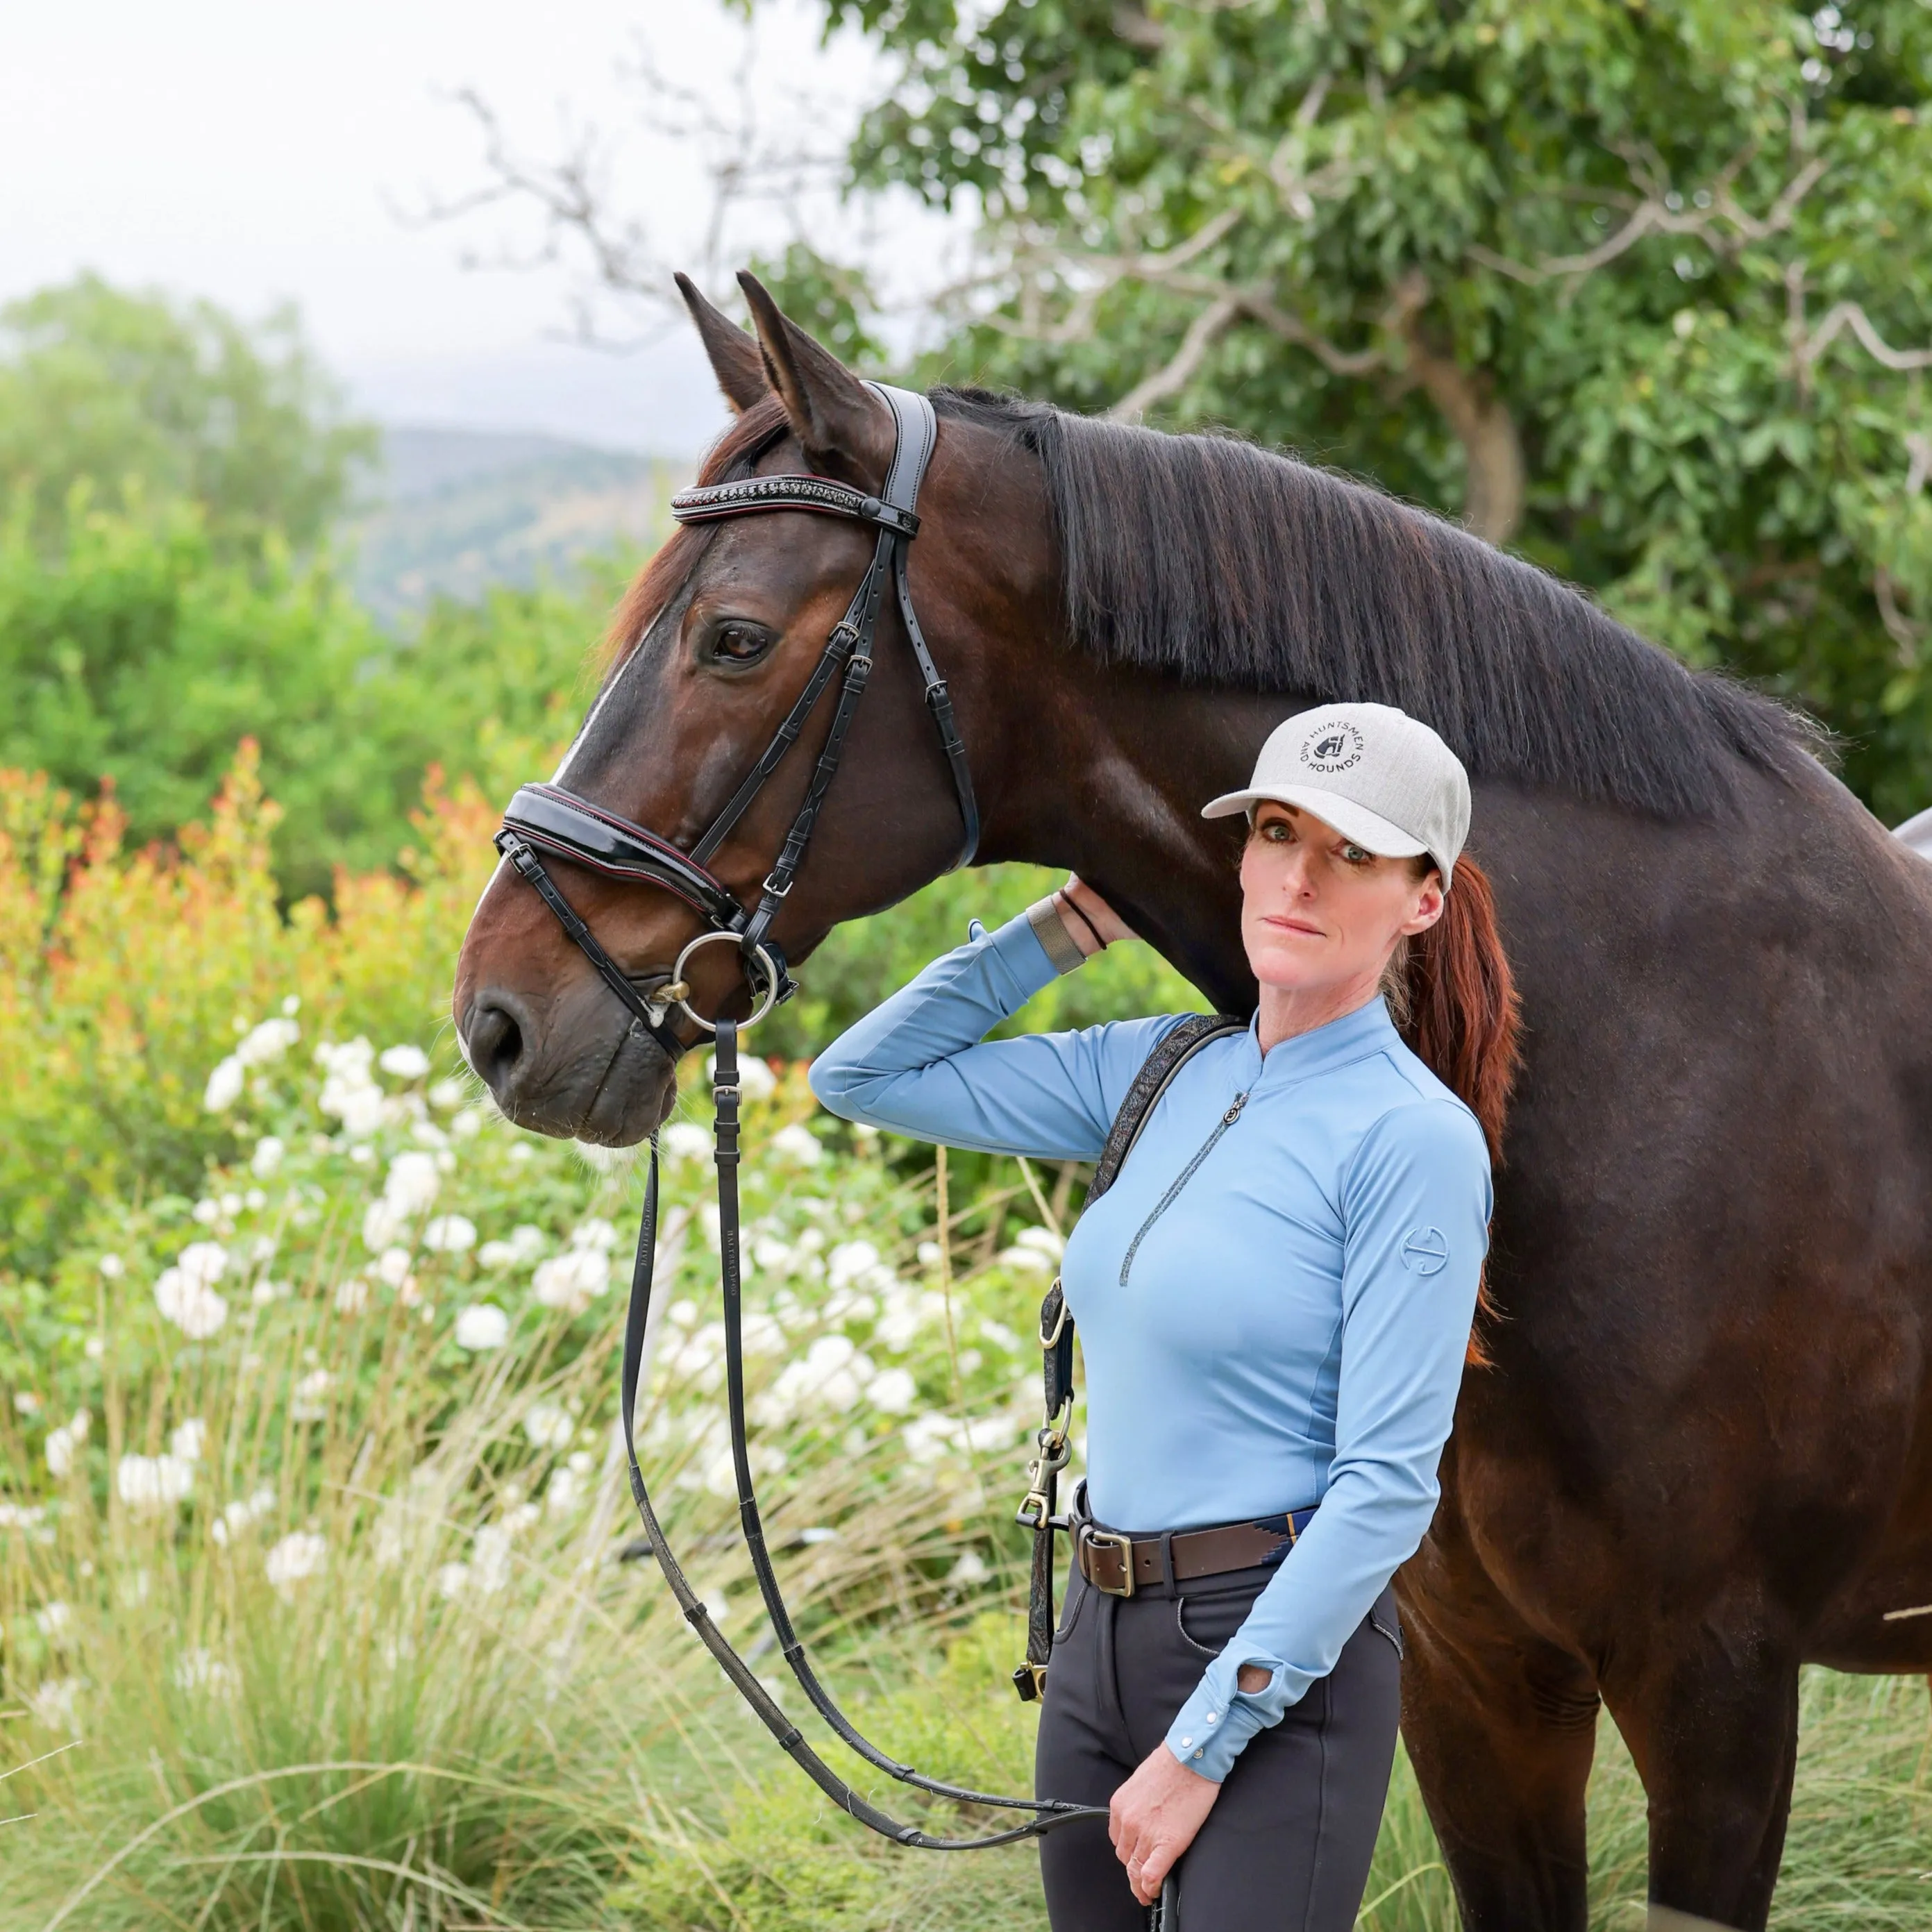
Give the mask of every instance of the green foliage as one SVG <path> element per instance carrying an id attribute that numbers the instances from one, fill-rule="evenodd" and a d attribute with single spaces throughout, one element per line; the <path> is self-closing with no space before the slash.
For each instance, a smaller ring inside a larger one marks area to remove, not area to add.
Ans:
<path id="1" fill-rule="evenodd" d="M 134 841 L 169 837 L 207 808 L 243 736 L 258 743 L 266 784 L 285 810 L 274 839 L 277 871 L 286 897 L 332 890 L 334 870 L 392 863 L 408 837 L 408 817 L 428 766 L 478 778 L 499 791 L 572 728 L 589 644 L 615 586 L 615 566 L 586 591 L 496 590 L 478 607 L 440 603 L 406 640 L 380 633 L 322 560 L 298 561 L 272 536 L 247 561 L 224 555 L 203 512 L 182 502 L 124 515 L 92 511 L 76 496 L 54 534 L 37 542 L 22 512 L 0 530 L 0 766 L 43 772 L 82 796 L 110 778 Z"/>
<path id="2" fill-rule="evenodd" d="M 355 469 L 376 455 L 374 430 L 345 417 L 341 394 L 314 360 L 292 311 L 284 308 L 252 328 L 211 303 L 122 292 L 90 274 L 0 309 L 0 500 L 24 493 L 38 532 L 59 540 L 63 508 L 76 484 L 85 483 L 106 503 L 184 500 L 200 504 L 220 547 L 251 552 L 273 535 L 303 548 L 320 540 L 346 501 Z"/>
<path id="3" fill-rule="evenodd" d="M 1167 380 L 1145 402 L 1167 422 L 1220 424 L 1364 475 L 1517 546 L 1694 662 L 1724 664 L 1811 706 L 1845 739 L 1847 777 L 1883 816 L 1899 818 L 1932 797 L 1932 424 L 1923 388 L 1932 256 L 1909 238 L 1932 232 L 1932 15 L 1911 0 L 1862 0 L 1804 15 L 1765 0 L 1609 8 L 1499 0 L 1446 9 L 1395 0 L 1209 4 L 1204 0 L 1012 0 L 967 10 L 950 0 L 827 0 L 830 19 L 858 23 L 904 62 L 854 153 L 860 181 L 982 204 L 1004 308 L 963 332 L 928 373 L 1010 384 L 1084 409 L 1114 404 L 1156 370 Z M 1884 348 L 1921 367 L 1890 368 L 1853 325 Z"/>
<path id="4" fill-rule="evenodd" d="M 830 261 L 803 241 L 794 241 L 779 258 L 755 257 L 749 266 L 785 312 L 849 365 L 866 371 L 876 371 L 886 361 L 886 352 L 868 328 L 865 318 L 876 310 L 876 298 L 862 273 Z"/>

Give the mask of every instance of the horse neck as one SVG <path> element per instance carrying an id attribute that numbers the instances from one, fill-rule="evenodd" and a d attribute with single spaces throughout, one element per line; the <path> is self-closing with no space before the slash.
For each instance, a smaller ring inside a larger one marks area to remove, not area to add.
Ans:
<path id="1" fill-rule="evenodd" d="M 1288 698 L 1190 688 L 1171 679 L 1100 663 L 1072 646 L 1033 646 L 1029 676 L 1000 681 L 1001 716 L 992 723 L 995 741 L 1008 748 L 987 855 L 1070 868 L 1092 884 L 1130 924 L 1224 1011 L 1247 1012 L 1255 992 L 1240 943 L 1238 855 L 1225 823 L 1202 820 L 1199 808 L 1209 797 L 1242 783 L 1268 730 L 1295 706 Z"/>

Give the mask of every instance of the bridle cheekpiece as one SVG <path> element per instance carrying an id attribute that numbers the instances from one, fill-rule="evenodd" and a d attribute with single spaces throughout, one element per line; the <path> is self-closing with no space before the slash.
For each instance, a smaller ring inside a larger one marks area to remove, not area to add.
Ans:
<path id="1" fill-rule="evenodd" d="M 734 938 L 758 1001 L 754 1020 L 796 989 L 784 955 L 770 932 L 792 889 L 872 670 L 880 609 L 890 581 L 954 785 L 964 829 L 956 867 L 970 863 L 978 846 L 980 819 L 947 685 L 935 665 L 912 604 L 907 574 L 908 550 L 920 527 L 916 498 L 936 440 L 936 418 L 926 397 L 882 384 L 868 384 L 892 414 L 895 452 L 884 487 L 877 496 L 830 478 L 800 473 L 757 476 L 693 488 L 674 496 L 670 508 L 680 524 L 699 524 L 777 511 L 804 511 L 857 520 L 878 532 L 872 560 L 806 684 L 764 751 L 690 851 L 553 783 L 525 785 L 512 798 L 495 842 L 500 854 L 530 883 L 644 1032 L 674 1058 L 682 1046 L 666 1022 L 674 1006 L 705 1032 L 712 1025 L 692 1009 L 684 967 L 695 950 L 724 936 Z M 604 950 L 550 878 L 539 854 L 563 858 L 613 879 L 671 892 L 706 921 L 707 928 L 682 949 L 668 980 L 646 995 Z M 830 730 L 782 848 L 751 908 L 712 872 L 707 863 L 794 743 L 834 679 L 840 684 Z"/>

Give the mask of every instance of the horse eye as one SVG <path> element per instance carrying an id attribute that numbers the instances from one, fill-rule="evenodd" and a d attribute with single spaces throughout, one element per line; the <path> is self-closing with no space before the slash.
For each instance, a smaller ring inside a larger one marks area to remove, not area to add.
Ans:
<path id="1" fill-rule="evenodd" d="M 771 634 L 760 626 L 743 622 L 729 622 L 720 627 L 710 640 L 709 653 L 713 658 L 740 664 L 754 662 L 768 651 L 772 640 Z"/>

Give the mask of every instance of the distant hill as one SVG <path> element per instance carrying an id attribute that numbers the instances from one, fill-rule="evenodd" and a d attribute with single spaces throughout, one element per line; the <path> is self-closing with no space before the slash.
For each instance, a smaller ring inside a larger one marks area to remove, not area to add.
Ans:
<path id="1" fill-rule="evenodd" d="M 546 435 L 395 425 L 383 432 L 383 468 L 370 493 L 375 501 L 344 532 L 356 556 L 352 582 L 360 598 L 385 622 L 404 620 L 440 594 L 469 601 L 498 583 L 526 584 L 544 575 L 565 578 L 585 554 L 625 543 L 642 550 L 656 545 L 669 528 L 668 496 L 688 478 L 690 466 L 638 454 L 604 449 Z"/>

